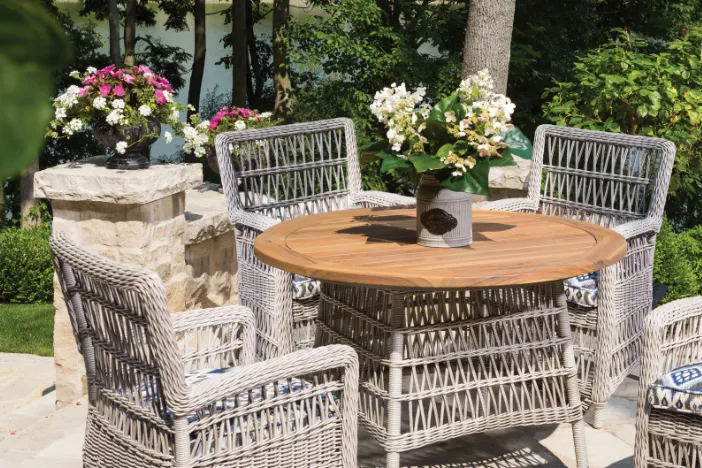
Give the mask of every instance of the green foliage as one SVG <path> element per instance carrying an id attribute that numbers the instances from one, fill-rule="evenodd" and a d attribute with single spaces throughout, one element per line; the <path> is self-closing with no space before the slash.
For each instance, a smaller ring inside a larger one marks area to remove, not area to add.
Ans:
<path id="1" fill-rule="evenodd" d="M 63 66 L 70 60 L 71 50 L 66 36 L 42 4 L 34 0 L 19 2 L 11 0 L 0 0 L 0 100 L 4 109 L 0 115 L 0 140 L 5 150 L 0 153 L 0 181 L 17 173 L 35 159 L 43 143 L 42 128 L 46 126 L 51 116 L 50 99 L 54 91 L 53 76 L 54 70 Z"/>
<path id="2" fill-rule="evenodd" d="M 658 237 L 654 260 L 654 266 L 653 277 L 655 282 L 668 286 L 668 291 L 662 302 L 663 303 L 699 294 L 702 286 L 702 266 L 700 260 L 700 254 L 702 254 L 702 229 L 698 228 L 693 231 L 678 233 L 674 232 L 670 221 L 665 219 Z"/>
<path id="3" fill-rule="evenodd" d="M 52 304 L 6 304 L 0 305 L 0 352 L 7 353 L 18 353 L 33 354 L 43 356 L 53 356 L 54 308 Z"/>
<path id="4" fill-rule="evenodd" d="M 702 116 L 702 80 L 700 52 L 702 45 L 702 32 L 695 30 L 682 38 L 670 42 L 659 52 L 656 45 L 619 30 L 617 40 L 606 44 L 579 58 L 574 65 L 572 80 L 559 82 L 543 94 L 553 96 L 544 106 L 544 117 L 559 125 L 660 137 L 673 141 L 677 147 L 677 155 L 669 192 L 674 203 L 669 204 L 668 214 L 677 224 L 693 226 L 702 222 L 702 214 L 698 208 L 702 198 Z"/>
<path id="5" fill-rule="evenodd" d="M 50 301 L 53 296 L 53 267 L 48 240 L 50 236 L 50 230 L 48 226 L 38 226 L 40 227 L 26 229 L 10 228 L 0 232 L 0 301 L 16 303 L 36 303 Z"/>

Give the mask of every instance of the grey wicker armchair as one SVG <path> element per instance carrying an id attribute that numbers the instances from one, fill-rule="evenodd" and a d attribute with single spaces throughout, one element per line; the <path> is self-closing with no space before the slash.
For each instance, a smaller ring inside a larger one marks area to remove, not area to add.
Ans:
<path id="1" fill-rule="evenodd" d="M 298 291 L 308 292 L 315 287 L 309 284 L 293 290 L 293 275 L 262 263 L 254 256 L 253 245 L 256 237 L 267 228 L 282 221 L 310 214 L 354 208 L 380 206 L 415 206 L 414 198 L 374 191 L 362 191 L 356 139 L 353 123 L 349 118 L 328 120 L 219 134 L 215 142 L 224 192 L 227 198 L 229 216 L 236 229 L 240 302 L 254 311 L 257 327 L 257 355 L 261 360 L 311 346 L 314 342 L 314 322 L 318 308 L 318 294 L 293 294 Z"/>
<path id="2" fill-rule="evenodd" d="M 350 468 L 356 465 L 358 376 L 357 356 L 350 347 L 337 346 L 305 350 L 261 363 L 253 363 L 255 331 L 252 311 L 240 305 L 168 314 L 165 290 L 159 278 L 152 272 L 115 263 L 80 248 L 61 234 L 50 239 L 54 262 L 79 348 L 84 358 L 89 387 L 89 404 L 83 460 L 85 467 L 265 467 L 333 466 Z"/>
<path id="3" fill-rule="evenodd" d="M 643 349 L 637 420 L 634 464 L 635 468 L 656 467 L 680 467 L 693 468 L 702 466 L 702 296 L 672 302 L 653 310 L 645 320 L 643 336 Z"/>
<path id="4" fill-rule="evenodd" d="M 609 398 L 639 359 L 643 321 L 652 304 L 652 274 L 656 235 L 660 228 L 675 154 L 675 144 L 662 139 L 591 131 L 543 124 L 536 131 L 532 166 L 528 180 L 528 196 L 487 203 L 483 208 L 493 210 L 536 212 L 586 221 L 612 228 L 624 236 L 628 243 L 627 255 L 622 261 L 597 273 L 596 302 L 582 306 L 568 302 L 584 409 L 593 408 L 593 427 L 600 428 L 602 411 Z"/>

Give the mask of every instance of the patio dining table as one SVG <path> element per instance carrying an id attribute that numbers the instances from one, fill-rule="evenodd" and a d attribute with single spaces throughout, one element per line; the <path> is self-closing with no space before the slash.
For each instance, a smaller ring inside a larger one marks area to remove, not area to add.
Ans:
<path id="1" fill-rule="evenodd" d="M 467 434 L 508 427 L 571 422 L 578 467 L 588 466 L 573 344 L 562 280 L 599 270 L 620 260 L 626 252 L 626 241 L 614 231 L 588 223 L 543 215 L 474 210 L 472 245 L 460 248 L 430 248 L 417 245 L 415 209 L 361 209 L 318 214 L 285 221 L 266 230 L 255 242 L 255 255 L 263 262 L 288 272 L 322 281 L 315 347 L 338 342 L 355 348 L 361 361 L 359 422 L 386 451 L 388 468 L 400 467 L 400 453 Z"/>

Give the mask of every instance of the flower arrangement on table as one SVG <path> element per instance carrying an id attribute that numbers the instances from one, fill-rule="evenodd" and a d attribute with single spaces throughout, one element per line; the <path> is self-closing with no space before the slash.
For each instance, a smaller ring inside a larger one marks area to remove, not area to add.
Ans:
<path id="1" fill-rule="evenodd" d="M 217 135 L 221 133 L 274 126 L 279 122 L 272 118 L 272 114 L 268 112 L 261 113 L 247 108 L 231 107 L 223 107 L 209 120 L 203 119 L 199 113 L 191 115 L 188 123 L 180 123 L 175 128 L 178 135 L 182 136 L 185 141 L 183 151 L 188 154 L 193 154 L 198 157 L 206 157 L 210 167 L 214 172 L 219 173 L 215 149 L 215 140 Z"/>
<path id="2" fill-rule="evenodd" d="M 361 148 L 362 156 L 382 159 L 381 171 L 386 172 L 394 169 L 414 171 L 421 175 L 421 183 L 416 191 L 417 207 L 417 244 L 429 247 L 462 247 L 472 243 L 472 194 L 489 195 L 489 173 L 491 167 L 516 165 L 513 155 L 531 158 L 531 144 L 525 136 L 510 123 L 515 106 L 507 96 L 493 92 L 493 81 L 488 70 L 482 70 L 461 82 L 457 89 L 434 105 L 422 102 L 426 92 L 422 87 L 410 93 L 403 84 L 390 86 L 377 93 L 370 110 L 387 129 L 385 140 L 368 144 Z"/>
<path id="3" fill-rule="evenodd" d="M 55 117 L 51 122 L 47 136 L 55 139 L 69 138 L 75 133 L 92 128 L 98 140 L 117 154 L 108 161 L 108 167 L 129 169 L 148 166 L 148 149 L 161 135 L 161 123 L 177 125 L 180 113 L 185 107 L 173 100 L 174 92 L 167 79 L 159 76 L 143 65 L 118 69 L 114 64 L 99 70 L 91 66 L 82 74 L 75 70 L 69 75 L 81 81 L 82 86 L 72 85 L 54 100 Z M 167 142 L 171 141 L 172 135 L 165 131 L 164 137 Z"/>
<path id="4" fill-rule="evenodd" d="M 486 68 L 463 80 L 458 88 L 433 106 L 423 102 L 425 89 L 420 87 L 410 94 L 404 84 L 392 86 L 376 93 L 371 109 L 374 116 L 387 127 L 386 140 L 365 145 L 361 149 L 362 155 L 382 158 L 381 171 L 385 172 L 394 169 L 407 169 L 432 175 L 445 187 L 455 191 L 489 195 L 488 178 L 490 167 L 516 165 L 512 154 L 531 158 L 531 144 L 510 122 L 515 106 L 507 96 L 493 92 L 493 80 Z"/>

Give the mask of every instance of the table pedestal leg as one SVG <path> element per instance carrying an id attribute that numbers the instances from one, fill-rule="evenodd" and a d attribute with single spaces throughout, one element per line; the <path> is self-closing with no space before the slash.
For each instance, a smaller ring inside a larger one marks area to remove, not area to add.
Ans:
<path id="1" fill-rule="evenodd" d="M 388 346 L 390 364 L 388 382 L 388 394 L 389 398 L 386 404 L 387 418 L 387 433 L 390 440 L 401 435 L 401 425 L 402 411 L 400 399 L 402 395 L 402 373 L 404 334 L 399 330 L 403 327 L 405 311 L 404 297 L 399 294 L 393 294 L 392 299 L 391 322 L 391 329 Z M 386 463 L 387 468 L 399 468 L 400 453 L 391 451 L 393 442 L 389 440 Z"/>
<path id="2" fill-rule="evenodd" d="M 574 406 L 577 405 L 581 408 L 579 385 L 577 374 L 577 368 L 574 355 L 573 343 L 570 322 L 562 280 L 553 283 L 553 295 L 554 307 L 559 309 L 558 322 L 558 335 L 563 338 L 567 338 L 567 343 L 564 347 L 563 355 L 562 357 L 564 366 L 570 370 L 567 380 L 567 396 L 569 404 Z M 572 426 L 577 466 L 579 468 L 584 468 L 588 467 L 587 451 L 584 430 L 584 422 L 582 412 L 580 408 L 580 415 L 579 419 L 573 422 Z"/>

